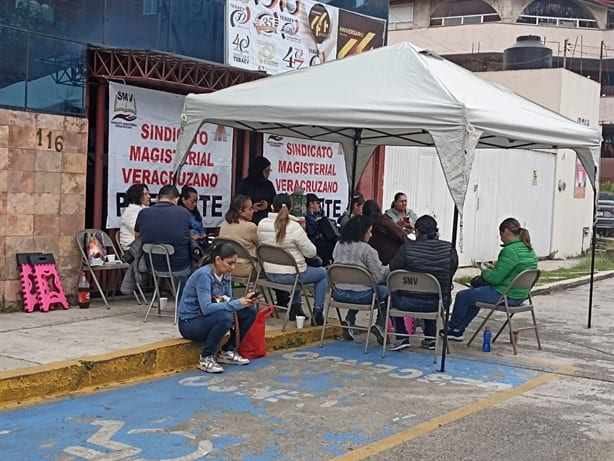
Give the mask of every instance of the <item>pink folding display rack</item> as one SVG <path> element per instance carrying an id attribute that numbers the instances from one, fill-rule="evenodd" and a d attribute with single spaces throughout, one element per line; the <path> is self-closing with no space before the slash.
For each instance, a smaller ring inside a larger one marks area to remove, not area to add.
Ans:
<path id="1" fill-rule="evenodd" d="M 34 253 L 21 253 L 17 255 L 17 262 L 20 269 L 20 276 L 22 288 L 24 310 L 28 312 L 32 312 L 37 308 L 41 311 L 46 312 L 59 306 L 65 309 L 69 307 L 61 281 L 52 254 Z"/>

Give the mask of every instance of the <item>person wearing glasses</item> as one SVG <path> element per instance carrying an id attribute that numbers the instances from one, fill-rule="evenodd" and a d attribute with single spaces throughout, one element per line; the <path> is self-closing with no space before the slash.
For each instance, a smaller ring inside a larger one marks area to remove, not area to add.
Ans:
<path id="1" fill-rule="evenodd" d="M 205 258 L 205 263 L 188 278 L 178 309 L 179 331 L 184 338 L 204 343 L 197 367 L 206 373 L 220 373 L 224 371 L 223 364 L 236 365 L 248 365 L 249 360 L 241 356 L 236 349 L 236 331 L 238 327 L 239 344 L 256 318 L 257 293 L 251 292 L 240 298 L 233 298 L 231 284 L 232 280 L 231 275 L 238 258 L 234 247 L 227 243 L 213 245 Z M 230 331 L 230 337 L 217 353 L 218 349 L 225 335 Z M 234 313 L 237 314 L 238 325 L 233 329 Z"/>
<path id="2" fill-rule="evenodd" d="M 135 233 L 134 228 L 137 217 L 140 211 L 150 205 L 150 195 L 147 184 L 133 184 L 128 189 L 126 193 L 126 198 L 128 205 L 122 215 L 119 232 L 120 234 L 119 241 L 121 248 L 126 251 L 135 238 Z"/>

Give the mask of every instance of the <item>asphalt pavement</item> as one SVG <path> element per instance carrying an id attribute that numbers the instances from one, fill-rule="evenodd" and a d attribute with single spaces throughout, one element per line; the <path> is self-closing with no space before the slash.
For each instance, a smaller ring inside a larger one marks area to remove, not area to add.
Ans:
<path id="1" fill-rule="evenodd" d="M 180 339 L 171 318 L 154 318 L 143 324 L 144 308 L 130 299 L 116 300 L 109 311 L 96 301 L 88 310 L 1 314 L 0 389 L 5 410 L 0 413 L 0 444 L 4 459 L 360 459 L 434 459 L 441 458 L 470 459 L 613 460 L 614 453 L 614 277 L 595 281 L 591 329 L 587 329 L 588 285 L 546 287 L 534 298 L 543 349 L 539 351 L 530 331 L 521 332 L 517 357 L 505 337 L 494 344 L 492 353 L 482 353 L 479 339 L 469 347 L 453 342 L 444 374 L 417 340 L 409 351 L 389 352 L 385 359 L 373 340 L 367 355 L 362 355 L 363 335 L 353 342 L 328 340 L 322 349 L 304 344 L 319 338 L 319 328 L 279 332 L 280 322 L 272 318 L 267 331 L 269 349 L 282 349 L 245 367 L 228 367 L 224 375 L 210 376 L 194 369 L 199 346 Z M 70 398 L 49 398 L 71 391 Z"/>

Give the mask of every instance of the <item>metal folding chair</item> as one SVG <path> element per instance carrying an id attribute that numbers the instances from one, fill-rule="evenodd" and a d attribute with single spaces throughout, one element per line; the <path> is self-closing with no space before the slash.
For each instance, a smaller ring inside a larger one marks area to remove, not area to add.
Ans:
<path id="1" fill-rule="evenodd" d="M 257 268 L 256 270 L 257 263 L 244 245 L 240 241 L 225 237 L 218 237 L 213 241 L 213 245 L 224 243 L 232 245 L 240 259 L 247 261 L 250 268 L 250 273 L 246 276 L 237 276 L 233 274 L 232 277 L 233 282 L 236 282 L 245 285 L 245 295 L 249 291 L 251 283 L 255 281 L 255 277 L 257 273 Z"/>
<path id="2" fill-rule="evenodd" d="M 338 316 L 340 327 L 345 329 L 352 328 L 367 331 L 364 353 L 367 353 L 373 319 L 373 315 L 379 306 L 380 301 L 377 290 L 377 286 L 369 272 L 362 267 L 343 264 L 332 264 L 327 268 L 328 288 L 324 309 L 324 323 L 322 327 L 320 347 L 323 347 L 325 335 L 325 330 L 328 323 L 329 312 L 330 308 L 335 308 Z M 334 299 L 332 295 L 333 289 L 336 284 L 354 284 L 367 286 L 371 288 L 372 292 L 371 302 L 368 304 L 356 304 L 338 301 Z M 369 317 L 368 326 L 364 326 L 356 325 L 352 327 L 342 324 L 341 308 L 369 312 Z"/>
<path id="3" fill-rule="evenodd" d="M 103 289 L 99 279 L 99 275 L 104 273 L 110 280 L 110 284 L 112 288 L 111 294 L 114 296 L 117 289 L 118 282 L 117 275 L 129 269 L 130 265 L 119 260 L 120 253 L 113 241 L 107 233 L 98 229 L 83 229 L 76 233 L 76 241 L 82 257 L 81 262 L 80 272 L 86 268 L 91 277 L 107 308 L 110 308 L 107 297 L 108 296 Z M 88 246 L 92 238 L 97 239 L 100 244 L 105 248 L 100 249 L 105 251 L 107 255 L 112 254 L 117 258 L 115 263 L 106 263 L 95 265 L 91 264 L 88 254 Z"/>
<path id="4" fill-rule="evenodd" d="M 147 305 L 148 303 L 141 286 L 137 281 L 136 284 L 137 289 L 133 290 L 133 294 L 136 300 L 138 305 L 144 304 Z M 123 257 L 124 253 L 125 253 L 119 242 L 120 236 L 119 230 L 115 234 L 115 244 L 118 251 L 118 257 Z M 141 304 L 141 297 L 143 302 Z"/>
<path id="5" fill-rule="evenodd" d="M 314 290 L 314 284 L 304 284 L 300 278 L 300 273 L 296 261 L 292 255 L 282 248 L 271 245 L 262 244 L 257 247 L 257 258 L 259 262 L 258 272 L 255 283 L 256 287 L 261 287 L 269 293 L 265 297 L 270 301 L 274 298 L 270 290 L 277 290 L 284 291 L 289 293 L 289 300 L 287 306 L 280 306 L 274 304 L 276 308 L 285 309 L 286 312 L 281 331 L 285 331 L 289 318 L 290 309 L 294 295 L 297 290 L 301 290 L 307 306 L 313 325 L 313 311 L 306 290 Z M 285 284 L 272 282 L 267 279 L 264 267 L 267 263 L 285 266 L 289 269 L 287 273 L 295 278 L 291 284 Z"/>
<path id="6" fill-rule="evenodd" d="M 494 312 L 498 311 L 506 313 L 506 319 L 504 323 L 493 338 L 493 344 L 507 325 L 508 326 L 510 341 L 512 345 L 514 354 L 517 355 L 517 346 L 513 334 L 514 331 L 534 330 L 538 346 L 538 350 L 541 350 L 541 346 L 536 319 L 534 312 L 534 307 L 530 292 L 540 276 L 540 270 L 536 269 L 532 269 L 524 271 L 517 275 L 504 292 L 496 303 L 492 304 L 481 302 L 476 302 L 475 306 L 489 311 L 485 318 L 467 343 L 467 348 L 483 328 Z M 526 302 L 518 306 L 509 306 L 508 301 L 508 294 L 511 289 L 529 289 L 529 294 Z M 530 312 L 532 317 L 533 326 L 518 328 L 514 328 L 512 324 L 512 317 L 516 314 L 523 312 Z"/>
<path id="7" fill-rule="evenodd" d="M 395 270 L 388 275 L 387 282 L 389 293 L 386 312 L 386 326 L 391 317 L 410 317 L 428 320 L 435 320 L 437 324 L 436 328 L 436 332 L 442 327 L 444 312 L 443 298 L 440 285 L 437 279 L 431 274 L 415 272 L 403 270 Z M 393 307 L 391 293 L 398 290 L 403 291 L 407 296 L 416 295 L 423 295 L 427 294 L 436 295 L 438 307 L 436 311 L 430 313 L 401 310 Z M 437 363 L 437 350 L 439 342 L 439 338 L 436 333 L 434 337 L 436 342 L 435 349 L 433 353 L 433 363 Z M 382 352 L 382 357 L 385 357 L 388 335 L 384 335 L 384 340 Z M 431 338 L 424 335 L 407 334 L 402 336 L 410 337 L 415 336 L 426 338 Z"/>
<path id="8" fill-rule="evenodd" d="M 174 323 L 177 324 L 178 311 L 177 307 L 179 299 L 177 295 L 181 286 L 176 286 L 171 264 L 170 260 L 170 256 L 174 254 L 174 247 L 169 244 L 154 244 L 148 243 L 143 245 L 143 251 L 148 257 L 149 264 L 147 268 L 151 271 L 154 283 L 154 293 L 148 306 L 144 320 L 146 322 L 154 303 L 157 302 L 158 308 L 157 316 L 172 316 L 162 312 L 160 304 L 160 279 L 169 279 L 171 288 L 171 293 L 174 298 Z M 156 270 L 154 264 L 154 256 L 158 256 L 158 262 L 160 257 L 164 258 L 167 271 L 162 271 Z"/>

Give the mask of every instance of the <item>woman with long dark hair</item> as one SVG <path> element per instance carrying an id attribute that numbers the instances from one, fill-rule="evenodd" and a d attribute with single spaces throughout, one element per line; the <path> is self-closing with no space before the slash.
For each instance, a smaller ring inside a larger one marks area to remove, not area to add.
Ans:
<path id="1" fill-rule="evenodd" d="M 251 163 L 248 171 L 248 175 L 239 185 L 237 189 L 237 194 L 246 195 L 252 200 L 254 211 L 252 221 L 257 224 L 266 217 L 273 199 L 276 193 L 274 185 L 268 178 L 271 171 L 271 164 L 269 160 L 264 157 L 255 157 Z"/>
<path id="2" fill-rule="evenodd" d="M 288 251 L 296 261 L 302 282 L 315 285 L 314 304 L 314 319 L 317 325 L 323 325 L 323 308 L 327 288 L 326 269 L 322 267 L 309 267 L 304 258 L 313 258 L 317 255 L 315 246 L 309 239 L 305 231 L 294 216 L 290 215 L 290 211 L 292 204 L 289 194 L 281 193 L 273 197 L 272 212 L 258 224 L 258 235 L 260 243 L 278 246 Z M 273 282 L 292 285 L 295 275 L 288 273 L 288 267 L 265 263 L 264 266 L 268 279 Z M 290 320 L 294 320 L 297 315 L 304 316 L 301 306 L 301 292 L 297 290 L 292 301 L 290 309 Z"/>
<path id="3" fill-rule="evenodd" d="M 459 292 L 456 297 L 453 310 L 448 329 L 448 339 L 456 341 L 463 341 L 465 329 L 480 311 L 475 302 L 495 303 L 517 275 L 525 270 L 537 268 L 537 257 L 532 247 L 528 230 L 522 227 L 517 219 L 510 217 L 502 221 L 499 226 L 499 235 L 502 242 L 502 248 L 494 265 L 488 263 L 486 268 L 480 272 L 487 285 L 467 289 Z M 515 289 L 508 292 L 508 302 L 510 306 L 518 306 L 529 296 L 529 289 Z"/>
<path id="4" fill-rule="evenodd" d="M 333 251 L 333 259 L 335 263 L 346 264 L 361 267 L 368 271 L 377 285 L 378 296 L 381 303 L 385 303 L 387 296 L 386 278 L 389 273 L 389 267 L 382 265 L 376 250 L 367 243 L 371 239 L 372 225 L 371 221 L 368 217 L 359 215 L 351 218 L 341 229 L 340 239 Z M 340 285 L 333 286 L 332 295 L 336 301 L 358 304 L 370 304 L 373 295 L 371 287 L 353 284 Z M 385 328 L 385 312 L 379 304 L 376 321 L 371 330 L 381 344 L 383 343 Z M 344 330 L 345 337 L 350 340 L 354 339 L 351 327 L 355 325 L 357 310 L 349 309 L 344 322 L 349 328 Z"/>
<path id="5" fill-rule="evenodd" d="M 150 205 L 150 196 L 147 184 L 133 184 L 128 189 L 126 193 L 126 200 L 128 204 L 122 215 L 119 232 L 120 234 L 119 242 L 122 249 L 126 250 L 135 239 L 135 235 L 134 226 L 139 212 Z"/>
<path id="6" fill-rule="evenodd" d="M 257 226 L 252 222 L 253 210 L 252 201 L 248 196 L 239 194 L 232 198 L 230 206 L 220 227 L 219 236 L 229 238 L 237 241 L 243 244 L 252 257 L 256 258 L 256 249 L 259 242 L 257 232 Z M 247 261 L 239 259 L 233 272 L 237 276 L 248 276 L 251 268 Z"/>
<path id="7" fill-rule="evenodd" d="M 388 265 L 401 246 L 408 241 L 406 233 L 389 218 L 383 214 L 379 205 L 375 200 L 367 200 L 364 205 L 363 210 L 363 215 L 370 218 L 373 226 L 372 231 L 372 236 L 369 243 L 377 252 L 383 265 Z"/>
<path id="8" fill-rule="evenodd" d="M 248 364 L 249 360 L 242 357 L 235 348 L 235 329 L 231 329 L 234 321 L 233 312 L 237 313 L 240 341 L 254 322 L 256 315 L 254 304 L 257 299 L 256 293 L 252 292 L 241 298 L 232 298 L 231 273 L 237 261 L 237 255 L 232 245 L 224 243 L 211 247 L 203 265 L 188 278 L 178 307 L 179 329 L 182 336 L 187 339 L 204 342 L 198 365 L 201 370 L 210 373 L 220 373 L 224 371 L 221 364 L 242 365 Z M 216 357 L 216 352 L 224 336 L 230 330 L 232 335 Z"/>

